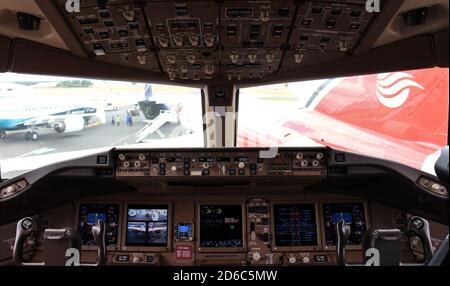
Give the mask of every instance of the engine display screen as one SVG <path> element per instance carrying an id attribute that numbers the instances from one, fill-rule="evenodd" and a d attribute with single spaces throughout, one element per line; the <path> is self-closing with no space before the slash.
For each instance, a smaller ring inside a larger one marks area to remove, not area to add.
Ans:
<path id="1" fill-rule="evenodd" d="M 107 246 L 117 245 L 118 232 L 119 226 L 119 205 L 113 204 L 80 204 L 78 230 L 80 234 L 83 245 L 96 245 L 92 232 L 92 226 L 99 220 L 106 223 L 105 236 L 106 241 L 105 242 Z"/>
<path id="2" fill-rule="evenodd" d="M 314 246 L 318 245 L 317 227 L 316 218 L 316 209 L 314 204 L 282 204 L 278 205 L 274 205 L 274 215 L 275 237 L 275 246 Z"/>
<path id="3" fill-rule="evenodd" d="M 336 245 L 336 223 L 341 220 L 345 220 L 345 223 L 349 225 L 351 230 L 347 245 L 360 245 L 364 237 L 366 229 L 366 222 L 364 208 L 364 203 L 340 203 L 336 204 L 323 204 L 325 233 L 326 245 Z"/>
<path id="4" fill-rule="evenodd" d="M 163 205 L 156 206 L 142 205 L 129 205 L 127 212 L 127 222 L 126 245 L 131 246 L 166 246 L 168 242 L 168 207 Z"/>
<path id="5" fill-rule="evenodd" d="M 230 248 L 243 247 L 243 230 L 242 205 L 200 205 L 200 247 L 219 248 Z"/>

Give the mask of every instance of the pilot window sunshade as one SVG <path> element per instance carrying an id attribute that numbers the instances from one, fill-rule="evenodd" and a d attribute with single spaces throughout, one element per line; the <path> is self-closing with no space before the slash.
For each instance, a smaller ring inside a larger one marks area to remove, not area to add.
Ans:
<path id="1" fill-rule="evenodd" d="M 230 248 L 243 247 L 243 224 L 242 205 L 200 205 L 200 247 L 213 248 Z"/>
<path id="2" fill-rule="evenodd" d="M 326 245 L 336 245 L 336 223 L 341 220 L 344 220 L 346 224 L 350 226 L 350 235 L 348 240 L 347 245 L 361 245 L 366 231 L 366 222 L 364 204 L 362 203 L 341 203 L 337 204 L 323 204 L 323 211 L 325 234 Z"/>
<path id="3" fill-rule="evenodd" d="M 88 246 L 96 245 L 92 232 L 92 227 L 99 219 L 101 222 L 105 222 L 106 226 L 105 237 L 105 242 L 107 246 L 117 245 L 118 240 L 119 224 L 119 205 L 115 204 L 80 204 L 79 215 L 78 230 L 82 240 L 82 244 Z"/>
<path id="4" fill-rule="evenodd" d="M 168 242 L 168 205 L 128 205 L 127 214 L 126 245 L 131 246 L 148 246 L 146 247 L 166 246 Z"/>
<path id="5" fill-rule="evenodd" d="M 318 245 L 316 214 L 315 205 L 313 204 L 285 204 L 281 205 L 274 205 L 273 209 L 274 213 L 275 237 L 275 246 L 314 246 Z"/>

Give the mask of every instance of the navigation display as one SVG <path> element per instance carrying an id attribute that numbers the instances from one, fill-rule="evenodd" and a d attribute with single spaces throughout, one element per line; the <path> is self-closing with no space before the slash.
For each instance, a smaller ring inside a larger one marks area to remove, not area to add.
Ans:
<path id="1" fill-rule="evenodd" d="M 336 223 L 341 220 L 345 220 L 345 223 L 349 225 L 351 230 L 347 245 L 361 245 L 366 229 L 366 222 L 364 208 L 364 203 L 339 203 L 337 204 L 323 204 L 324 219 L 325 233 L 326 245 L 336 245 Z"/>
<path id="2" fill-rule="evenodd" d="M 143 205 L 128 205 L 127 214 L 127 222 L 126 245 L 131 246 L 166 246 L 168 242 L 168 206 L 161 205 L 157 206 Z"/>
<path id="3" fill-rule="evenodd" d="M 243 230 L 242 207 L 241 205 L 200 205 L 200 247 L 221 248 L 230 248 L 243 247 Z"/>
<path id="4" fill-rule="evenodd" d="M 318 245 L 316 215 L 316 209 L 314 204 L 282 204 L 274 206 L 275 246 L 314 246 Z"/>
<path id="5" fill-rule="evenodd" d="M 96 245 L 92 232 L 92 226 L 99 220 L 106 223 L 105 236 L 107 246 L 117 245 L 118 232 L 119 224 L 119 205 L 113 204 L 80 204 L 79 215 L 78 229 L 83 245 Z"/>

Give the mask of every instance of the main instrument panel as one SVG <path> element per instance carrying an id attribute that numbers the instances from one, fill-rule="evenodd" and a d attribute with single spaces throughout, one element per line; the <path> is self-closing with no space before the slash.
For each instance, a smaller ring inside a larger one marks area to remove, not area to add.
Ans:
<path id="1" fill-rule="evenodd" d="M 274 176 L 315 177 L 319 178 L 327 176 L 327 158 L 325 149 L 310 150 L 269 152 L 261 150 L 256 151 L 241 151 L 237 150 L 229 151 L 211 151 L 185 152 L 166 150 L 147 152 L 136 152 L 129 150 L 121 150 L 117 151 L 116 162 L 116 177 L 123 177 L 147 176 L 154 177 L 190 177 L 197 176 L 220 177 L 270 177 Z"/>
<path id="2" fill-rule="evenodd" d="M 171 80 L 190 81 L 213 79 L 235 81 L 265 78 L 280 72 L 296 70 L 305 67 L 344 58 L 350 55 L 376 14 L 366 10 L 366 0 L 310 1 L 281 0 L 277 1 L 207 1 L 203 0 L 183 1 L 129 0 L 82 0 L 80 12 L 67 9 L 65 0 L 55 0 L 59 9 L 88 55 L 102 61 L 132 67 L 163 74 Z"/>
<path id="3" fill-rule="evenodd" d="M 88 254 L 95 254 L 95 246 L 87 230 L 97 220 L 107 222 L 106 241 L 109 264 L 166 265 L 180 264 L 201 265 L 294 265 L 331 264 L 335 263 L 335 224 L 341 219 L 351 226 L 350 247 L 350 258 L 356 261 L 362 259 L 362 238 L 369 227 L 367 202 L 350 200 L 332 203 L 321 201 L 291 201 L 262 198 L 249 198 L 243 201 L 238 200 L 218 202 L 197 200 L 188 205 L 173 198 L 158 202 L 151 201 L 135 203 L 128 201 L 94 202 L 80 202 L 77 206 L 78 210 L 76 218 L 79 232 L 82 238 L 83 258 Z"/>

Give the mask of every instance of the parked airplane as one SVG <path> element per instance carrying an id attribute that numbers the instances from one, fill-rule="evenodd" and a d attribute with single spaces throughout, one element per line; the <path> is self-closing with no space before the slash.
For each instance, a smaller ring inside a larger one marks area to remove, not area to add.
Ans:
<path id="1" fill-rule="evenodd" d="M 0 83 L 0 139 L 6 138 L 6 131 L 23 130 L 27 130 L 25 134 L 26 139 L 36 141 L 39 137 L 38 128 L 52 128 L 58 133 L 70 133 L 83 130 L 91 122 L 96 121 L 102 123 L 106 122 L 105 114 L 103 109 L 90 104 L 83 104 L 64 96 L 63 100 L 55 100 L 51 97 L 34 94 L 33 89 L 24 85 L 8 83 Z"/>
<path id="2" fill-rule="evenodd" d="M 288 115 L 281 120 L 268 132 L 255 130 L 255 126 L 248 127 L 242 126 L 238 135 L 238 146 L 249 147 L 298 145 L 306 139 L 331 147 L 399 162 L 420 169 L 426 168 L 424 165 L 430 156 L 438 158 L 435 153 L 447 144 L 449 71 L 444 67 L 400 72 L 301 82 L 289 84 L 288 89 L 299 98 L 299 107 L 297 111 Z"/>

